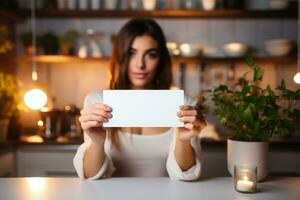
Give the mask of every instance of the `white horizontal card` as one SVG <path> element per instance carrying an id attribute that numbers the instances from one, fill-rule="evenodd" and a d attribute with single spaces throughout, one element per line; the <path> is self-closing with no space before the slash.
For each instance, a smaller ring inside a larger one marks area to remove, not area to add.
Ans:
<path id="1" fill-rule="evenodd" d="M 113 109 L 111 114 L 114 116 L 107 122 L 103 124 L 104 127 L 183 127 L 183 122 L 180 122 L 177 113 L 180 109 L 179 106 L 184 104 L 184 90 L 103 90 L 103 103 L 109 106 Z"/>

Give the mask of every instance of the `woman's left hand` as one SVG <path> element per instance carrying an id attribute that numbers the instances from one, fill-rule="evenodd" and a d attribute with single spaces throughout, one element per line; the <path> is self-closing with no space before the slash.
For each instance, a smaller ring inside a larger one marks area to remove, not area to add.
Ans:
<path id="1" fill-rule="evenodd" d="M 201 111 L 197 110 L 194 106 L 185 105 L 181 105 L 183 106 L 180 106 L 180 111 L 177 113 L 177 117 L 178 115 L 180 121 L 184 123 L 184 127 L 181 127 L 177 128 L 177 138 L 183 141 L 190 141 L 190 139 L 198 135 L 202 129 L 206 126 L 206 123 L 204 117 L 200 112 Z"/>

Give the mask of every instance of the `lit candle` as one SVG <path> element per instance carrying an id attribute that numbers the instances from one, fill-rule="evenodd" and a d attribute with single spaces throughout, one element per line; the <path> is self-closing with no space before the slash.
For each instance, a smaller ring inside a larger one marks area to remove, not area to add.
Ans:
<path id="1" fill-rule="evenodd" d="M 237 186 L 236 186 L 239 191 L 246 192 L 250 192 L 254 190 L 254 184 L 253 182 L 248 180 L 248 177 L 245 176 L 243 180 L 238 180 L 237 182 Z"/>

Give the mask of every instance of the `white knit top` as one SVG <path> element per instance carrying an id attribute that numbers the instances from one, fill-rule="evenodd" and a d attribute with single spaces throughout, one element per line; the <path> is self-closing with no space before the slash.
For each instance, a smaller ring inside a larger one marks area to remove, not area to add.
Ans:
<path id="1" fill-rule="evenodd" d="M 102 167 L 94 177 L 88 179 L 98 179 L 107 176 L 115 176 L 120 177 L 124 176 L 129 177 L 155 177 L 168 176 L 174 180 L 194 180 L 199 178 L 201 169 L 200 160 L 200 156 L 201 148 L 199 139 L 195 137 L 190 141 L 195 153 L 196 164 L 186 171 L 182 171 L 177 163 L 174 155 L 175 143 L 175 128 L 169 128 L 166 132 L 155 135 L 139 135 L 127 133 L 119 131 L 118 134 L 118 140 L 121 150 L 116 149 L 112 144 L 110 138 L 106 136 L 105 147 L 105 159 Z M 80 145 L 74 158 L 73 163 L 77 173 L 80 178 L 84 179 L 83 164 L 83 160 L 85 152 L 91 140 L 85 132 L 84 135 L 84 143 Z M 102 91 L 90 93 L 85 99 L 84 106 L 85 107 L 95 103 L 102 103 Z"/>

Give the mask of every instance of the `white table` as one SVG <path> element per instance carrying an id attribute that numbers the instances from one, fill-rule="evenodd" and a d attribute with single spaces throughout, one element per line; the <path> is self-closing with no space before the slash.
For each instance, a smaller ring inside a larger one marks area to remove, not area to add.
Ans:
<path id="1" fill-rule="evenodd" d="M 103 200 L 115 199 L 130 200 L 148 200 L 163 199 L 174 200 L 179 199 L 190 200 L 195 199 L 200 200 L 249 200 L 253 199 L 266 200 L 300 200 L 300 177 L 295 178 L 282 178 L 270 179 L 262 183 L 258 183 L 259 191 L 255 194 L 247 194 L 239 193 L 234 190 L 233 182 L 233 178 L 219 178 L 205 179 L 195 182 L 187 182 L 173 181 L 168 178 L 113 178 L 102 180 L 90 181 L 83 181 L 77 178 L 0 178 L 0 199 L 3 200 L 34 200 L 36 199 L 45 200 L 49 199 L 60 200 L 94 199 Z"/>

